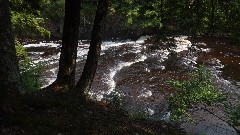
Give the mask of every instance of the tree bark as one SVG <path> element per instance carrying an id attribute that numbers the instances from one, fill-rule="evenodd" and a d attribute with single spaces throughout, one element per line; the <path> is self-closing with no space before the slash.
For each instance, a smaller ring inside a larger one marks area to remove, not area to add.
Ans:
<path id="1" fill-rule="evenodd" d="M 86 100 L 88 93 L 88 92 L 90 89 L 97 69 L 98 61 L 100 55 L 102 38 L 102 33 L 101 33 L 104 20 L 104 19 L 107 15 L 108 8 L 109 4 L 109 0 L 98 0 L 98 4 L 96 13 L 95 15 L 94 24 L 91 35 L 91 40 L 88 54 L 86 62 L 81 76 L 79 80 L 76 85 L 75 89 L 74 94 L 80 98 L 80 100 Z"/>
<path id="2" fill-rule="evenodd" d="M 57 76 L 57 78 L 55 82 L 46 88 L 56 91 L 65 91 L 73 89 L 75 85 L 75 71 L 77 54 L 77 50 L 79 33 L 80 18 L 81 0 L 65 0 L 65 13 L 64 24 L 62 40 L 61 55 L 60 53 L 59 70 Z"/>
<path id="3" fill-rule="evenodd" d="M 8 2 L 8 0 L 0 0 L 0 115 L 2 114 L 1 111 L 6 111 L 6 108 L 12 103 L 16 101 L 17 101 L 16 97 L 21 89 L 20 84 L 20 74 L 16 55 L 16 51 L 13 38 L 12 36 L 12 32 L 10 16 Z"/>

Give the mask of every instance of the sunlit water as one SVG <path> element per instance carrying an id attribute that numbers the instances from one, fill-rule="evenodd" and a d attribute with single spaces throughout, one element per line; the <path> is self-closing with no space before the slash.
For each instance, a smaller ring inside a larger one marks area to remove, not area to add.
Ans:
<path id="1" fill-rule="evenodd" d="M 200 40 L 193 46 L 187 36 L 178 36 L 174 37 L 174 42 L 176 46 L 169 48 L 164 47 L 154 50 L 149 50 L 149 46 L 153 44 L 143 42 L 147 39 L 152 37 L 148 36 L 145 36 L 136 41 L 113 42 L 109 41 L 103 42 L 101 54 L 97 72 L 89 95 L 94 99 L 98 101 L 108 100 L 109 96 L 112 92 L 124 97 L 124 107 L 131 115 L 136 116 L 142 113 L 146 114 L 146 117 L 155 120 L 164 120 L 168 121 L 171 113 L 167 111 L 168 104 L 166 99 L 175 91 L 168 86 L 167 81 L 171 79 L 183 79 L 186 74 L 185 73 L 195 69 L 198 63 L 203 63 L 214 73 L 215 82 L 220 90 L 231 94 L 234 101 L 236 98 L 235 94 L 240 92 L 239 85 L 240 80 L 239 76 L 233 73 L 240 64 L 240 48 L 235 48 L 235 50 L 230 49 L 225 52 L 220 46 L 220 50 L 211 43 L 205 42 L 206 40 Z M 32 44 L 24 45 L 26 46 L 35 63 L 41 62 L 45 62 L 46 71 L 43 75 L 44 87 L 52 83 L 56 78 L 58 67 L 58 62 L 60 55 L 60 43 L 47 43 L 41 42 L 37 44 Z M 235 130 L 219 119 L 208 113 L 200 110 L 194 113 L 194 118 L 200 121 L 196 124 L 187 123 L 182 125 L 189 133 L 198 134 L 220 135 L 223 134 L 236 134 Z M 79 41 L 78 49 L 77 68 L 77 80 L 78 80 L 84 65 L 88 53 L 89 41 Z M 219 108 L 215 107 L 213 109 L 216 113 L 224 118 L 224 112 Z"/>

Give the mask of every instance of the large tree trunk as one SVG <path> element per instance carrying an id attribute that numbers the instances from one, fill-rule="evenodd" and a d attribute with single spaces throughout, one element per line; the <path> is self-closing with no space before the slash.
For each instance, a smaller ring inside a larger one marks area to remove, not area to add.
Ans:
<path id="1" fill-rule="evenodd" d="M 79 34 L 80 14 L 81 4 L 81 0 L 65 0 L 65 15 L 63 32 L 61 52 L 59 64 L 59 70 L 58 72 L 56 81 L 51 85 L 46 89 L 50 88 L 55 91 L 66 91 L 74 88 L 75 84 L 75 72 L 77 53 L 78 40 Z"/>
<path id="2" fill-rule="evenodd" d="M 104 19 L 107 15 L 107 12 L 109 4 L 109 0 L 98 0 L 98 4 L 97 9 L 95 16 L 94 25 L 92 30 L 91 39 L 89 50 L 85 66 L 84 67 L 81 77 L 77 83 L 75 88 L 75 92 L 74 93 L 80 98 L 82 98 L 79 100 L 85 100 L 86 96 L 87 98 L 87 93 L 90 89 L 97 69 L 98 61 L 100 55 L 102 38 L 101 30 L 103 25 Z"/>
<path id="3" fill-rule="evenodd" d="M 17 100 L 16 97 L 19 92 L 20 88 L 20 76 L 16 55 L 16 51 L 13 38 L 12 35 L 12 31 L 10 17 L 9 11 L 8 0 L 0 0 L 0 116 L 2 113 L 2 111 L 6 111 L 6 109 L 10 109 L 8 107 L 12 102 Z"/>

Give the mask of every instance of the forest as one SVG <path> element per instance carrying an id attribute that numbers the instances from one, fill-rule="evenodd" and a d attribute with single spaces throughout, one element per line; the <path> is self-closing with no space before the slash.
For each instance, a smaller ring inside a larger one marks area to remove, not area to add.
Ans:
<path id="1" fill-rule="evenodd" d="M 58 0 L 0 0 L 0 134 L 7 135 L 43 134 L 66 135 L 155 135 L 183 135 L 187 134 L 226 135 L 240 135 L 240 72 L 240 0 L 147 0 Z"/>

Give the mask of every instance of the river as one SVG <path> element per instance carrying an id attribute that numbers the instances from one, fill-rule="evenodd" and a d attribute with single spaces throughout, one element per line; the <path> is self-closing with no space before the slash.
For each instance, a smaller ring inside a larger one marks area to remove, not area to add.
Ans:
<path id="1" fill-rule="evenodd" d="M 167 111 L 168 106 L 167 99 L 174 91 L 166 82 L 171 79 L 178 80 L 186 77 L 186 73 L 195 69 L 198 64 L 204 64 L 214 74 L 214 82 L 221 91 L 230 95 L 232 101 L 236 101 L 240 90 L 240 74 L 237 69 L 240 69 L 240 46 L 231 45 L 228 39 L 216 38 L 210 37 L 206 38 L 200 37 L 193 40 L 186 36 L 182 36 L 168 37 L 168 40 L 160 43 L 152 42 L 151 36 L 144 36 L 135 41 L 130 40 L 117 42 L 109 41 L 103 42 L 101 54 L 97 72 L 93 82 L 91 90 L 89 94 L 91 98 L 97 101 L 108 101 L 113 93 L 118 96 L 123 97 L 124 103 L 123 108 L 130 114 L 134 116 L 138 116 L 143 113 L 145 117 L 154 120 L 164 120 L 169 121 L 169 117 L 171 113 Z M 33 60 L 36 64 L 41 61 L 45 63 L 46 70 L 41 77 L 43 81 L 44 87 L 52 83 L 56 78 L 58 67 L 58 62 L 60 54 L 61 41 L 57 42 L 44 42 L 25 45 Z M 191 123 L 185 123 L 181 125 L 188 133 L 195 134 L 220 135 L 232 135 L 237 134 L 235 130 L 226 123 L 213 115 L 203 110 L 198 110 L 193 113 L 193 117 L 199 122 L 195 124 Z M 78 47 L 77 68 L 77 75 L 76 79 L 78 80 L 84 65 L 87 55 L 89 45 L 89 41 L 80 39 Z M 223 119 L 227 119 L 222 108 L 216 105 L 210 109 Z"/>

